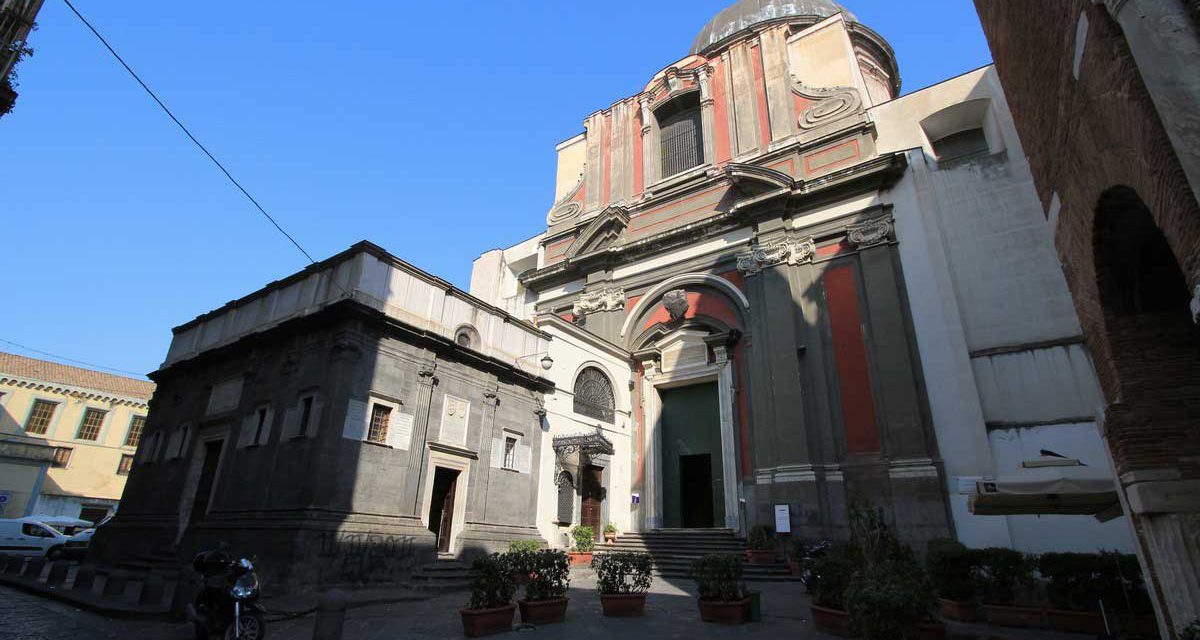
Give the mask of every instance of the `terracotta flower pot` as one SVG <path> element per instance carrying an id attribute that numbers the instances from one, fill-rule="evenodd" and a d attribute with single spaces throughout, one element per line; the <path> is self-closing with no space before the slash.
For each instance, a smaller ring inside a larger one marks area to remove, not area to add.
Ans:
<path id="1" fill-rule="evenodd" d="M 1067 610 L 1047 609 L 1045 613 L 1050 627 L 1057 631 L 1095 635 L 1106 634 L 1104 621 L 1101 615 L 1096 612 L 1073 611 Z"/>
<path id="2" fill-rule="evenodd" d="M 746 622 L 749 617 L 750 598 L 744 598 L 740 600 L 730 601 L 710 600 L 698 599 L 701 621 L 722 624 L 741 624 Z"/>
<path id="3" fill-rule="evenodd" d="M 522 622 L 537 625 L 564 622 L 569 599 L 565 597 L 539 600 L 530 600 L 522 599 L 518 601 Z"/>
<path id="4" fill-rule="evenodd" d="M 568 553 L 571 566 L 572 565 L 588 565 L 591 563 L 593 556 L 593 552 L 590 551 L 586 552 L 580 552 L 572 551 Z"/>
<path id="5" fill-rule="evenodd" d="M 819 631 L 842 637 L 851 637 L 849 616 L 847 611 L 819 606 L 814 604 L 810 604 L 811 616 L 815 628 Z"/>
<path id="6" fill-rule="evenodd" d="M 615 542 L 617 538 L 617 534 L 614 532 L 604 532 L 603 536 L 605 541 L 610 543 Z"/>
<path id="7" fill-rule="evenodd" d="M 969 601 L 958 601 L 942 598 L 938 598 L 940 613 L 943 619 L 958 621 L 971 622 L 976 620 L 977 616 L 975 607 L 973 603 Z"/>
<path id="8" fill-rule="evenodd" d="M 603 611 L 603 615 L 613 617 L 643 617 L 646 598 L 645 592 L 635 594 L 601 594 L 600 597 Z"/>
<path id="9" fill-rule="evenodd" d="M 915 638 L 917 640 L 945 640 L 946 634 L 945 623 L 938 621 L 936 622 L 929 622 L 917 623 Z"/>
<path id="10" fill-rule="evenodd" d="M 503 607 L 488 609 L 460 609 L 460 614 L 462 619 L 464 635 L 468 637 L 479 637 L 504 632 L 511 631 L 513 618 L 516 606 L 511 603 Z"/>
<path id="11" fill-rule="evenodd" d="M 1043 626 L 1043 612 L 1040 608 L 983 604 L 986 621 L 990 624 L 1001 626 L 1024 628 L 1039 628 Z"/>
<path id="12" fill-rule="evenodd" d="M 768 564 L 774 563 L 775 559 L 775 550 L 747 550 L 746 553 L 749 563 L 757 565 Z"/>

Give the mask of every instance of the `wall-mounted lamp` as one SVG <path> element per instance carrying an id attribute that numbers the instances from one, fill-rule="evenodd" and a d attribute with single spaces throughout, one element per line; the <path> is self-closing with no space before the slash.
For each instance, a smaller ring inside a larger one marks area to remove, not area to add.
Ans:
<path id="1" fill-rule="evenodd" d="M 539 355 L 543 356 L 540 361 L 540 364 L 543 370 L 550 370 L 554 364 L 554 360 L 548 355 L 548 352 L 540 352 L 523 356 L 522 356 L 517 359 L 518 362 L 523 359 L 535 357 Z"/>

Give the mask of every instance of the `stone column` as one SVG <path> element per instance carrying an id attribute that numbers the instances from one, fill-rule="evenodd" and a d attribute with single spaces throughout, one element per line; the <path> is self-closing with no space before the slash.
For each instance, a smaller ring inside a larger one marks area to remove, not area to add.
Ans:
<path id="1" fill-rule="evenodd" d="M 409 497 L 413 505 L 411 514 L 420 517 L 421 493 L 424 477 L 423 472 L 427 446 L 433 392 L 439 381 L 435 374 L 436 363 L 431 363 L 418 371 L 418 397 L 414 418 L 414 431 L 409 456 L 409 478 L 414 480 L 406 484 L 412 488 L 412 493 Z"/>
<path id="2" fill-rule="evenodd" d="M 660 179 L 661 163 L 656 120 L 649 106 L 652 96 L 648 93 L 644 93 L 638 96 L 638 102 L 642 117 L 642 125 L 640 133 L 643 139 L 642 144 L 643 164 L 643 189 L 648 192 L 648 187 Z"/>
<path id="3" fill-rule="evenodd" d="M 644 368 L 643 389 L 643 422 L 645 426 L 643 437 L 643 449 L 645 457 L 643 463 L 643 496 L 644 530 L 660 529 L 663 525 L 661 475 L 660 469 L 661 413 L 660 399 L 654 385 L 654 381 L 658 374 L 656 360 L 646 360 L 643 364 Z"/>
<path id="4" fill-rule="evenodd" d="M 708 65 L 702 65 L 696 69 L 701 94 L 700 98 L 702 122 L 703 163 L 707 165 L 715 164 L 715 151 L 714 100 L 712 95 L 710 77 L 713 69 Z"/>
<path id="5" fill-rule="evenodd" d="M 736 458 L 737 454 L 734 417 L 734 402 L 735 392 L 733 380 L 732 364 L 728 357 L 727 347 L 723 344 L 713 345 L 715 363 L 720 367 L 717 382 L 719 404 L 725 510 L 725 527 L 738 531 L 741 527 L 740 517 L 737 466 Z"/>

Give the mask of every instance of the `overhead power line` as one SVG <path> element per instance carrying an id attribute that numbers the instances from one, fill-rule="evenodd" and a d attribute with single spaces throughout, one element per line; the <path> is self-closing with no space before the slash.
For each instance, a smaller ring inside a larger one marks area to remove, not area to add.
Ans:
<path id="1" fill-rule="evenodd" d="M 146 374 L 96 364 L 63 356 L 37 349 L 32 348 L 6 339 L 0 338 L 0 342 L 2 342 L 22 350 L 38 354 L 62 361 L 83 365 L 90 368 L 103 370 L 144 378 Z"/>
<path id="2" fill-rule="evenodd" d="M 256 209 L 312 263 L 316 262 L 312 257 L 265 209 L 234 177 L 225 167 L 172 112 L 148 85 L 140 77 L 105 38 L 80 12 L 69 0 L 63 0 L 68 7 L 105 47 L 109 52 L 145 91 L 163 111 L 184 133 L 220 170 L 231 183 L 253 204 Z"/>

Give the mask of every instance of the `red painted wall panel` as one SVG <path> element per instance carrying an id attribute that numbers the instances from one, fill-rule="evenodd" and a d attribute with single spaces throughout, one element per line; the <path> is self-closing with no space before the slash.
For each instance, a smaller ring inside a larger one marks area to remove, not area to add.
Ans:
<path id="1" fill-rule="evenodd" d="M 758 121 L 760 132 L 760 146 L 763 150 L 768 146 L 771 140 L 769 117 L 766 95 L 765 79 L 760 46 L 750 46 L 750 53 L 753 69 Z"/>
<path id="2" fill-rule="evenodd" d="M 881 448 L 876 420 L 865 341 L 864 340 L 853 264 L 845 264 L 829 268 L 823 276 L 833 339 L 835 362 L 848 453 L 864 453 L 879 452 Z"/>
<path id="3" fill-rule="evenodd" d="M 600 200 L 601 206 L 606 206 L 610 203 L 611 183 L 611 165 L 612 113 L 609 113 L 604 116 L 602 130 L 602 152 L 603 156 L 602 167 L 603 176 L 602 181 L 602 191 L 600 195 Z"/>
<path id="4" fill-rule="evenodd" d="M 641 109 L 636 106 L 633 110 L 632 128 L 633 142 L 633 197 L 639 197 L 644 191 L 644 187 L 643 146 L 644 142 L 642 133 L 643 123 L 641 113 Z"/>
<path id="5" fill-rule="evenodd" d="M 728 109 L 726 94 L 726 85 L 725 68 L 721 60 L 717 58 L 712 61 L 712 71 L 711 88 L 713 101 L 713 118 L 715 163 L 719 165 L 725 164 L 731 160 L 731 152 Z"/>

